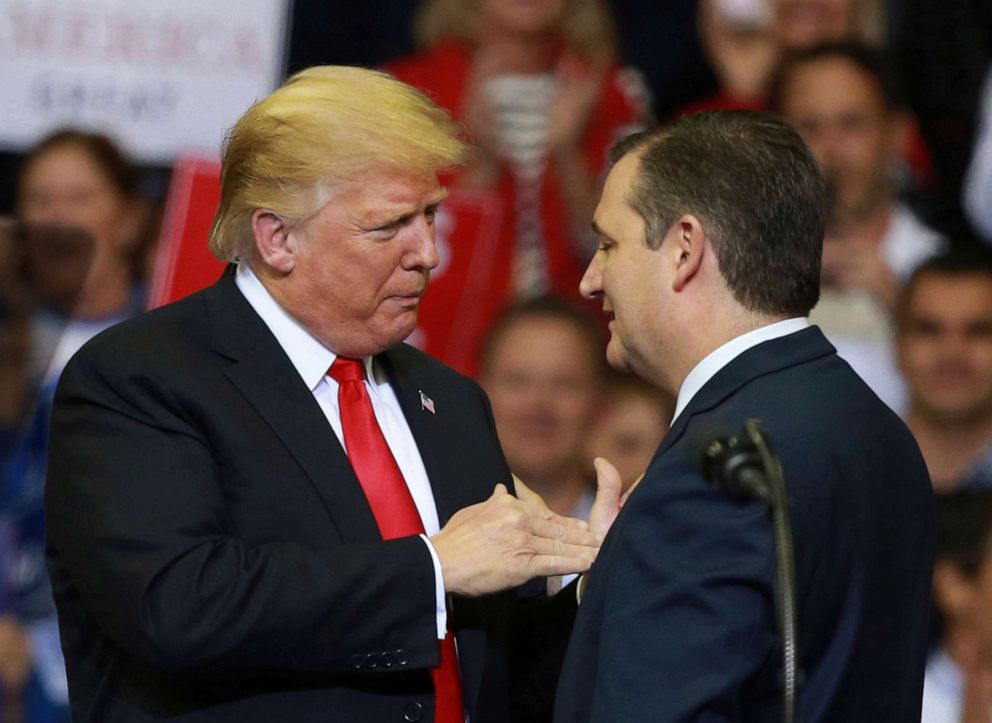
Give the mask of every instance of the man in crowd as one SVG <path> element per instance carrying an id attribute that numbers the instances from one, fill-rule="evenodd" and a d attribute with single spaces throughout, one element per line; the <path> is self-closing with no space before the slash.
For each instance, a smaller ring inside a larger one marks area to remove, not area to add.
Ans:
<path id="1" fill-rule="evenodd" d="M 672 421 L 674 398 L 634 375 L 615 373 L 608 374 L 603 391 L 600 411 L 587 437 L 587 456 L 604 458 L 614 466 L 619 474 L 624 492 L 630 488 L 644 473 L 660 444 Z"/>
<path id="2" fill-rule="evenodd" d="M 47 497 L 49 561 L 67 665 L 74 721 L 445 721 L 506 721 L 508 655 L 501 634 L 509 616 L 519 612 L 515 587 L 532 578 L 582 571 L 594 557 L 597 537 L 583 525 L 554 515 L 522 486 L 515 498 L 485 396 L 477 385 L 400 342 L 413 331 L 429 271 L 438 264 L 432 224 L 444 194 L 436 173 L 460 160 L 463 149 L 447 116 L 419 93 L 383 74 L 355 68 L 314 68 L 297 75 L 244 114 L 225 145 L 221 200 L 210 243 L 217 256 L 237 263 L 209 290 L 111 329 L 87 345 L 65 369 L 56 399 Z"/>
<path id="3" fill-rule="evenodd" d="M 935 491 L 943 493 L 965 488 L 992 486 L 992 258 L 987 251 L 954 253 L 934 258 L 918 268 L 904 292 L 898 312 L 897 346 L 899 362 L 909 388 L 909 406 L 905 418 L 919 445 L 926 461 Z"/>
<path id="4" fill-rule="evenodd" d="M 557 513 L 585 519 L 593 503 L 592 462 L 584 456 L 586 434 L 599 407 L 602 370 L 602 337 L 594 321 L 581 309 L 557 297 L 540 297 L 509 308 L 495 323 L 484 344 L 480 379 L 491 401 L 500 441 L 511 470 L 542 496 L 549 508 Z"/>
<path id="5" fill-rule="evenodd" d="M 731 499 L 702 476 L 701 451 L 710 440 L 738 431 L 747 418 L 759 418 L 781 460 L 788 489 L 795 548 L 800 681 L 798 721 L 908 721 L 918 719 L 925 656 L 930 574 L 930 490 L 925 465 L 907 428 L 870 391 L 806 317 L 818 297 L 826 190 L 816 161 L 794 130 L 773 117 L 744 110 L 688 116 L 672 127 L 633 136 L 620 143 L 593 222 L 601 244 L 582 281 L 583 294 L 600 298 L 611 321 L 607 358 L 614 367 L 630 370 L 677 397 L 675 420 L 644 478 L 633 490 L 606 538 L 584 588 L 556 699 L 556 721 L 781 720 L 782 658 L 776 620 L 776 548 L 766 503 Z"/>
<path id="6" fill-rule="evenodd" d="M 891 315 L 899 288 L 919 263 L 939 251 L 944 241 L 937 233 L 923 224 L 904 203 L 897 200 L 896 175 L 911 122 L 901 105 L 893 79 L 882 58 L 868 48 L 853 43 L 817 46 L 786 61 L 779 75 L 775 97 L 778 110 L 799 131 L 821 164 L 832 192 L 832 211 L 824 244 L 823 263 L 824 294 L 812 317 L 843 356 L 887 404 L 900 412 L 905 402 L 905 392 L 894 362 Z"/>

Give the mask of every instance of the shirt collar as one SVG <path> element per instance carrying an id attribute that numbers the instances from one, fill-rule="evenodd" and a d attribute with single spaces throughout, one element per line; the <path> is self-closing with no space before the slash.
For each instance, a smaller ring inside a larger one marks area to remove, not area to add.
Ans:
<path id="1" fill-rule="evenodd" d="M 313 392 L 323 379 L 337 355 L 312 336 L 299 322 L 280 306 L 253 272 L 248 264 L 243 262 L 238 264 L 235 283 L 248 302 L 272 333 L 309 389 Z M 367 378 L 383 383 L 373 366 L 371 356 L 363 359 L 365 365 Z"/>
<path id="2" fill-rule="evenodd" d="M 692 369 L 683 382 L 679 391 L 675 410 L 672 420 L 673 424 L 692 399 L 707 382 L 734 359 L 747 350 L 764 342 L 791 334 L 806 328 L 810 325 L 807 317 L 795 317 L 765 325 L 736 337 L 722 345 L 707 355 Z"/>

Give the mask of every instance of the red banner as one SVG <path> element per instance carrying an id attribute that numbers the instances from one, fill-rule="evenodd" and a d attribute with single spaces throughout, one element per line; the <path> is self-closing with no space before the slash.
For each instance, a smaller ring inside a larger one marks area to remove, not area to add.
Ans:
<path id="1" fill-rule="evenodd" d="M 220 163 L 214 160 L 187 156 L 179 158 L 174 167 L 162 221 L 162 231 L 153 267 L 151 288 L 149 295 L 149 308 L 153 308 L 182 298 L 215 282 L 223 271 L 225 264 L 212 255 L 208 247 L 209 231 L 220 200 Z"/>

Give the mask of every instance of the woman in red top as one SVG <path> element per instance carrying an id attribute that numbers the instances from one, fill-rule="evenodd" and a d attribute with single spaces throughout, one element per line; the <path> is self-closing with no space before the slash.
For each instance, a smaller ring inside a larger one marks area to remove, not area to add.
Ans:
<path id="1" fill-rule="evenodd" d="M 492 296 L 502 301 L 552 292 L 577 298 L 580 277 L 595 248 L 589 229 L 611 143 L 647 122 L 647 100 L 634 74 L 615 65 L 612 23 L 603 0 L 427 0 L 418 17 L 417 34 L 424 53 L 386 66 L 398 78 L 425 91 L 466 125 L 476 150 L 470 161 L 451 181 L 452 187 L 491 190 L 493 202 L 501 205 L 500 250 L 485 282 Z"/>

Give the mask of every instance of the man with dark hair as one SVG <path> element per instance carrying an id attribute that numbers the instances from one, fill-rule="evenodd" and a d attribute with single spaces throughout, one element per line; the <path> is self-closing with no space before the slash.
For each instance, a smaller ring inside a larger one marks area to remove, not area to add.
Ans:
<path id="1" fill-rule="evenodd" d="M 556 699 L 556 721 L 780 721 L 783 676 L 776 620 L 775 543 L 766 504 L 730 500 L 700 474 L 701 448 L 710 440 L 737 431 L 748 418 L 759 418 L 780 457 L 791 502 L 789 509 L 795 540 L 800 679 L 798 718 L 804 721 L 906 721 L 918 719 L 926 643 L 930 572 L 930 491 L 925 466 L 909 431 L 869 390 L 805 316 L 817 299 L 825 200 L 824 182 L 814 159 L 793 129 L 769 115 L 734 110 L 687 117 L 672 127 L 635 136 L 620 146 L 593 221 L 601 244 L 582 281 L 583 294 L 600 298 L 611 321 L 607 359 L 677 396 L 674 423 L 645 474 L 620 512 L 587 579 Z"/>
<path id="2" fill-rule="evenodd" d="M 831 189 L 832 207 L 823 250 L 823 298 L 811 318 L 874 391 L 895 410 L 902 411 L 906 395 L 894 361 L 891 316 L 898 290 L 918 264 L 939 251 L 945 240 L 916 217 L 907 205 L 899 200 L 896 179 L 905 168 L 902 155 L 913 128 L 911 117 L 903 106 L 894 73 L 880 54 L 860 44 L 844 43 L 814 47 L 786 60 L 778 75 L 774 97 L 776 109 L 799 131 L 820 163 Z"/>
<path id="3" fill-rule="evenodd" d="M 585 438 L 598 407 L 603 367 L 601 330 L 586 311 L 559 297 L 544 296 L 512 306 L 498 319 L 485 340 L 480 379 L 490 399 L 501 445 L 512 472 L 540 494 L 550 510 L 586 520 L 594 498 L 591 459 L 584 459 Z"/>
<path id="4" fill-rule="evenodd" d="M 960 251 L 934 258 L 920 266 L 913 275 L 901 298 L 897 313 L 897 347 L 899 361 L 909 389 L 909 407 L 905 418 L 924 455 L 935 490 L 941 492 L 992 485 L 992 255 L 982 249 L 969 252 Z"/>
<path id="5" fill-rule="evenodd" d="M 939 723 L 988 721 L 992 715 L 992 617 L 988 614 L 992 601 L 992 505 L 992 490 L 974 490 L 941 496 L 937 500 L 935 560 L 933 583 L 935 601 L 943 624 L 940 645 L 930 657 L 926 671 L 921 719 L 923 723 Z"/>

